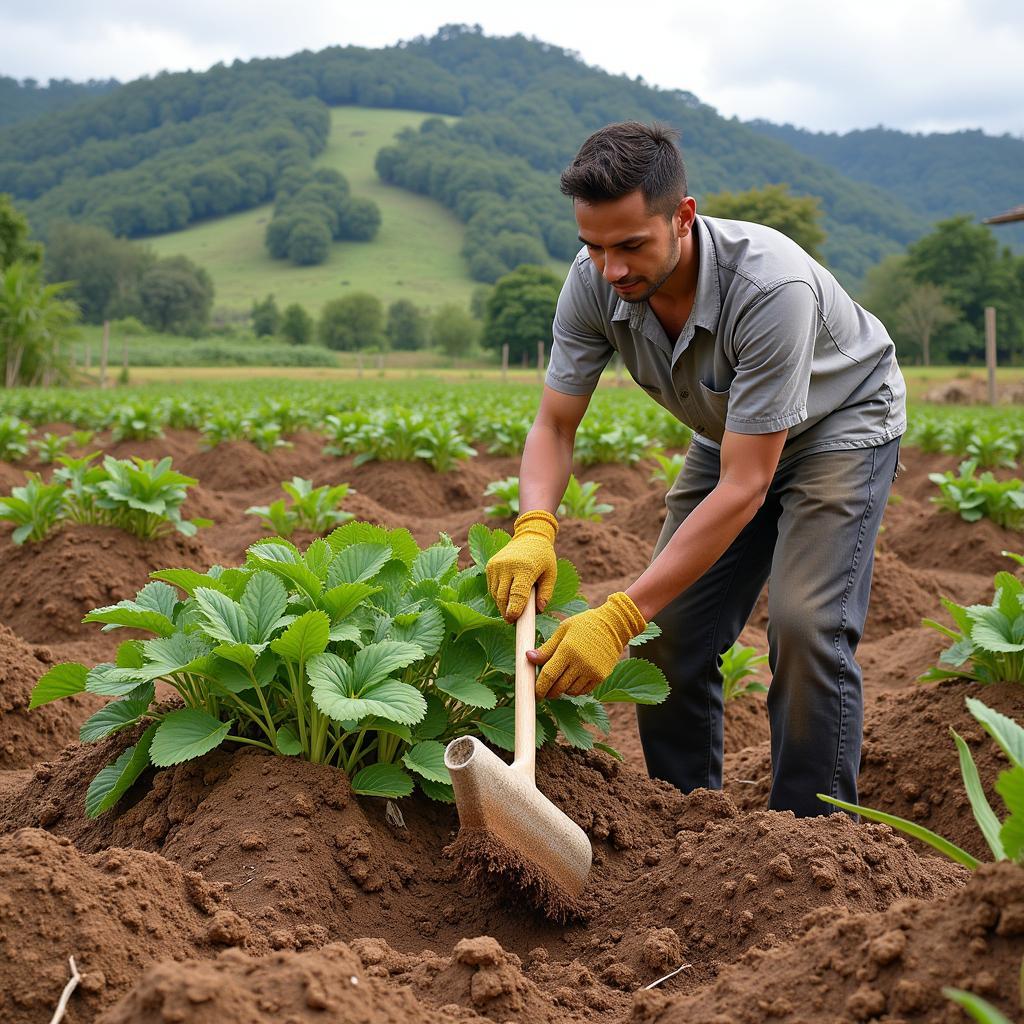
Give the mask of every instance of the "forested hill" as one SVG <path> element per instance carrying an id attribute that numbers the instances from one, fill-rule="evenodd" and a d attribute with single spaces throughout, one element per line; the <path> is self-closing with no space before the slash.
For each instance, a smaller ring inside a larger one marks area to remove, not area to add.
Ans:
<path id="1" fill-rule="evenodd" d="M 989 136 L 978 130 L 950 133 L 910 134 L 880 127 L 841 134 L 812 132 L 791 126 L 753 120 L 748 126 L 762 135 L 780 141 L 810 157 L 829 164 L 848 177 L 885 189 L 912 210 L 932 221 L 967 212 L 980 219 L 1024 203 L 1024 140 L 1009 135 Z M 1000 227 L 999 238 L 1024 246 L 1024 225 Z"/>
<path id="2" fill-rule="evenodd" d="M 32 79 L 19 80 L 0 75 L 0 126 L 35 117 L 63 109 L 88 98 L 108 93 L 118 87 L 119 83 L 115 80 L 93 80 L 83 83 L 76 83 L 65 79 L 59 80 L 51 79 L 45 87 Z"/>
<path id="3" fill-rule="evenodd" d="M 665 121 L 680 129 L 695 196 L 786 181 L 794 193 L 821 196 L 828 239 L 823 249 L 830 265 L 848 282 L 858 282 L 868 267 L 926 231 L 933 216 L 876 186 L 841 174 L 828 162 L 734 120 L 725 119 L 687 92 L 662 90 L 585 65 L 573 53 L 525 37 L 489 38 L 475 28 L 448 26 L 434 36 L 379 50 L 346 47 L 215 67 L 204 73 L 163 74 L 127 84 L 108 94 L 0 130 L 0 192 L 11 192 L 44 236 L 48 224 L 61 219 L 89 220 L 131 237 L 161 232 L 273 199 L 282 174 L 308 165 L 325 145 L 328 121 L 325 105 L 392 107 L 459 116 L 454 123 L 431 119 L 381 152 L 377 167 L 385 180 L 442 201 L 466 223 L 465 258 L 475 279 L 492 280 L 518 263 L 572 256 L 577 246 L 570 206 L 558 193 L 557 175 L 589 132 L 610 121 L 628 118 Z"/>

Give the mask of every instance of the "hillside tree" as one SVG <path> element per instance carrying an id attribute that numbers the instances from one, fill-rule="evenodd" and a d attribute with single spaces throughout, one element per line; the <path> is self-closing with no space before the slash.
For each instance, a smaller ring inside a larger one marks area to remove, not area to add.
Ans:
<path id="1" fill-rule="evenodd" d="M 354 351 L 371 348 L 383 348 L 386 343 L 382 303 L 373 295 L 365 292 L 356 292 L 347 296 L 331 300 L 324 305 L 317 328 L 319 339 L 326 347 L 339 351 Z"/>
<path id="2" fill-rule="evenodd" d="M 486 315 L 483 331 L 483 345 L 500 350 L 503 343 L 509 343 L 510 360 L 517 361 L 533 359 L 539 341 L 550 344 L 552 323 L 562 283 L 561 279 L 552 271 L 544 267 L 525 265 L 500 278 L 486 299 Z"/>

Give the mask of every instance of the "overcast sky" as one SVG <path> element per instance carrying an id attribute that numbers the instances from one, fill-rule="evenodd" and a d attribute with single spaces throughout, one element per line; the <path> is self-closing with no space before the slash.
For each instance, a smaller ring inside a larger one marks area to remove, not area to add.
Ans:
<path id="1" fill-rule="evenodd" d="M 787 122 L 817 130 L 844 130 L 881 124 L 909 131 L 949 131 L 966 128 L 1024 136 L 1024 4 L 1019 0 L 867 0 L 842 4 L 825 0 L 744 0 L 695 4 L 666 0 L 611 4 L 603 2 L 564 4 L 524 0 L 496 7 L 462 0 L 385 0 L 351 4 L 336 0 L 179 0 L 172 4 L 140 0 L 43 0 L 33 3 L 0 0 L 0 74 L 16 77 L 118 78 L 123 81 L 162 70 L 204 69 L 214 63 L 349 44 L 377 47 L 433 32 L 444 23 L 478 23 L 490 35 L 527 34 L 578 52 L 586 62 L 663 87 L 689 90 L 724 115 Z"/>

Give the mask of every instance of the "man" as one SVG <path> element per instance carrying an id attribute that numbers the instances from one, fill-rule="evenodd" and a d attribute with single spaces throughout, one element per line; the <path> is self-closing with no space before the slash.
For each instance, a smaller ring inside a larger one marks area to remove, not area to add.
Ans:
<path id="1" fill-rule="evenodd" d="M 573 198 L 582 249 L 562 288 L 553 325 L 554 344 L 539 411 L 526 441 L 520 475 L 520 508 L 513 539 L 487 566 L 490 590 L 507 620 L 517 619 L 535 583 L 541 608 L 550 596 L 555 572 L 556 509 L 570 473 L 575 433 L 604 366 L 616 350 L 637 384 L 695 431 L 683 470 L 666 496 L 667 517 L 650 566 L 625 592 L 611 595 L 603 605 L 566 620 L 531 659 L 540 666 L 537 697 L 586 694 L 612 670 L 629 639 L 655 617 L 663 633 L 643 649 L 669 679 L 672 694 L 662 706 L 637 709 L 648 772 L 685 790 L 722 787 L 723 704 L 719 658 L 736 640 L 769 576 L 770 715 L 773 780 L 769 806 L 805 816 L 830 812 L 818 792 L 855 803 L 862 732 L 861 672 L 854 656 L 866 616 L 877 531 L 898 463 L 899 436 L 905 431 L 905 386 L 883 324 L 849 298 L 830 273 L 784 235 L 761 225 L 699 216 L 688 192 L 682 159 L 670 130 L 629 122 L 607 126 L 588 138 L 560 180 L 562 191 Z"/>

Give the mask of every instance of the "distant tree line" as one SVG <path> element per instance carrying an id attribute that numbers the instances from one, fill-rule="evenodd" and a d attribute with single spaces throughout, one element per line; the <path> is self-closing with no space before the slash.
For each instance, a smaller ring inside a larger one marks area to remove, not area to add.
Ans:
<path id="1" fill-rule="evenodd" d="M 91 80 L 79 84 L 66 79 L 50 79 L 45 86 L 30 77 L 19 81 L 13 77 L 0 76 L 0 126 L 58 111 L 86 99 L 110 92 L 119 87 L 120 83 L 116 80 Z"/>

